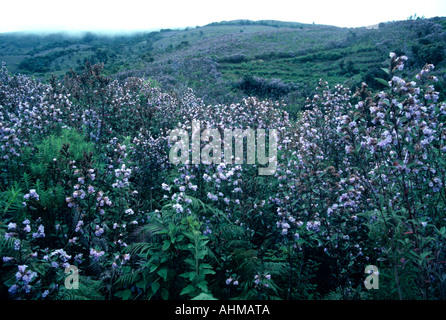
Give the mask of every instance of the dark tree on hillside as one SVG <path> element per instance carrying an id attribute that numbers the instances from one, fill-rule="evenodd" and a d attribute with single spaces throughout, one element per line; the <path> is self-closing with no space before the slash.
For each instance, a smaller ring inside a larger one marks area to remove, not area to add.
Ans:
<path id="1" fill-rule="evenodd" d="M 376 66 L 371 68 L 364 74 L 362 78 L 362 82 L 365 82 L 369 87 L 370 88 L 374 89 L 381 90 L 384 88 L 383 84 L 382 84 L 376 80 L 376 78 L 380 78 L 386 80 L 390 80 L 388 74 L 378 66 Z"/>
<path id="2" fill-rule="evenodd" d="M 421 64 L 427 61 L 432 64 L 436 65 L 444 60 L 446 56 L 445 53 L 445 48 L 443 44 L 436 44 L 432 43 L 426 44 L 422 44 L 420 40 L 420 44 L 416 44 L 412 46 L 412 50 L 418 63 Z"/>

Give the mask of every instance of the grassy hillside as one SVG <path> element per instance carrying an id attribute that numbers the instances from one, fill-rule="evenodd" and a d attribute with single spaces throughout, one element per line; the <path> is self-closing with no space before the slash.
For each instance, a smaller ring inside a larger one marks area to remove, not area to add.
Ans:
<path id="1" fill-rule="evenodd" d="M 352 88 L 364 81 L 376 89 L 380 88 L 380 83 L 375 81 L 376 77 L 386 78 L 386 74 L 381 69 L 382 63 L 391 51 L 408 56 L 409 60 L 403 76 L 411 76 L 427 61 L 436 65 L 440 89 L 444 88 L 444 76 L 446 37 L 446 18 L 438 18 L 411 20 L 379 24 L 379 29 L 355 28 L 340 28 L 331 26 L 272 21 L 256 21 L 242 20 L 214 23 L 201 27 L 111 36 L 89 33 L 76 35 L 58 34 L 39 35 L 16 33 L 0 34 L 0 60 L 5 61 L 10 72 L 32 75 L 38 78 L 48 79 L 53 74 L 61 78 L 71 69 L 80 71 L 87 59 L 92 63 L 101 62 L 105 64 L 105 74 L 122 79 L 131 76 L 151 78 L 167 90 L 182 94 L 189 86 L 208 103 L 223 103 L 237 101 L 243 96 L 254 95 L 263 98 L 284 99 L 293 110 L 309 96 L 321 78 L 332 84 L 341 83 Z"/>

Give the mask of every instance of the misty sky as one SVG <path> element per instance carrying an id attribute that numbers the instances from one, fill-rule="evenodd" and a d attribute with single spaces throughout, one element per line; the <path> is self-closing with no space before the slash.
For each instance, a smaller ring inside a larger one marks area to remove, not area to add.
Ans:
<path id="1" fill-rule="evenodd" d="M 414 14 L 428 18 L 436 16 L 446 16 L 446 0 L 408 0 L 404 1 L 388 0 L 357 1 L 351 0 L 334 0 L 330 1 L 318 0 L 293 1 L 289 0 L 223 0 L 219 1 L 209 0 L 169 0 L 145 1 L 135 0 L 105 1 L 83 0 L 70 1 L 52 0 L 8 0 L 1 3 L 2 16 L 0 20 L 0 32 L 19 31 L 80 31 L 84 30 L 111 31 L 154 30 L 164 28 L 179 28 L 200 26 L 213 22 L 241 19 L 260 20 L 264 19 L 333 25 L 343 27 L 353 27 L 366 26 L 388 21 L 403 20 Z"/>

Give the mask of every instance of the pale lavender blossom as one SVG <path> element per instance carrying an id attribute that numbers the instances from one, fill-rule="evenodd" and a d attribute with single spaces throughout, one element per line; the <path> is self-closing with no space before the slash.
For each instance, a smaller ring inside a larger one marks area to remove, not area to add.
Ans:
<path id="1" fill-rule="evenodd" d="M 100 257 L 104 255 L 106 253 L 103 251 L 98 251 L 92 248 L 90 250 L 90 257 L 94 258 L 93 259 L 93 260 L 97 261 L 101 258 Z"/>
<path id="2" fill-rule="evenodd" d="M 218 199 L 218 196 L 213 194 L 212 193 L 208 192 L 207 197 L 212 200 L 215 201 L 219 200 Z"/>
<path id="3" fill-rule="evenodd" d="M 95 227 L 95 234 L 96 236 L 100 236 L 104 233 L 104 229 L 97 225 Z"/>
<path id="4" fill-rule="evenodd" d="M 181 204 L 177 203 L 172 206 L 176 211 L 178 213 L 180 213 L 184 211 L 183 206 L 182 208 Z"/>
<path id="5" fill-rule="evenodd" d="M 39 225 L 37 232 L 33 233 L 33 238 L 41 238 L 45 237 L 44 228 L 44 226 L 43 225 Z"/>
<path id="6" fill-rule="evenodd" d="M 91 194 L 95 192 L 95 190 L 93 186 L 89 185 L 87 190 L 88 194 Z"/>
<path id="7" fill-rule="evenodd" d="M 17 224 L 15 223 L 10 222 L 8 225 L 8 230 L 16 230 L 17 226 Z"/>

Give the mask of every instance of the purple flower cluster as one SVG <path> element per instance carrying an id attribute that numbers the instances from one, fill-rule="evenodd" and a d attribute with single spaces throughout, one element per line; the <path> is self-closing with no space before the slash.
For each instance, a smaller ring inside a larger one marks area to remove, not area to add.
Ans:
<path id="1" fill-rule="evenodd" d="M 99 261 L 99 259 L 106 253 L 103 251 L 99 251 L 95 249 L 91 248 L 89 253 L 91 258 L 95 261 Z"/>
<path id="2" fill-rule="evenodd" d="M 28 294 L 31 292 L 32 288 L 32 284 L 37 278 L 37 272 L 33 271 L 27 270 L 28 266 L 26 265 L 19 265 L 18 270 L 15 275 L 16 282 L 15 283 L 9 287 L 9 293 L 13 296 L 17 295 L 20 292 L 25 292 L 23 293 Z"/>
<path id="3" fill-rule="evenodd" d="M 367 231 L 361 223 L 370 211 L 374 214 L 368 221 L 375 224 L 381 214 L 388 214 L 393 210 L 404 210 L 408 218 L 423 219 L 434 216 L 434 205 L 422 205 L 426 198 L 442 202 L 437 194 L 443 192 L 445 169 L 438 161 L 446 152 L 445 117 L 444 103 L 438 104 L 439 94 L 431 83 L 438 80 L 432 73 L 435 66 L 427 64 L 416 76 L 417 81 L 407 81 L 395 74 L 403 70 L 407 57 L 399 57 L 392 52 L 389 64 L 389 88 L 372 96 L 364 82 L 353 96 L 358 99 L 353 106 L 350 91 L 339 85 L 332 89 L 322 80 L 319 86 L 320 93 L 307 100 L 306 110 L 296 126 L 289 129 L 290 144 L 285 148 L 275 176 L 280 182 L 276 196 L 269 199 L 277 208 L 278 220 L 276 224 L 279 233 L 289 239 L 296 234 L 300 240 L 306 237 L 305 231 L 319 233 L 318 246 L 325 246 L 325 251 L 330 257 L 346 245 L 350 251 L 350 259 L 359 264 L 364 263 L 375 250 L 364 250 L 364 243 L 370 240 L 365 237 Z M 423 200 L 417 193 L 423 189 Z M 291 221 L 300 221 L 299 227 Z M 408 234 L 412 234 L 413 229 L 409 228 Z M 305 229 L 301 228 L 303 221 Z"/>
<path id="4" fill-rule="evenodd" d="M 37 201 L 39 201 L 39 196 L 36 191 L 35 189 L 31 189 L 28 193 L 24 195 L 24 199 L 27 200 L 33 199 Z"/>

